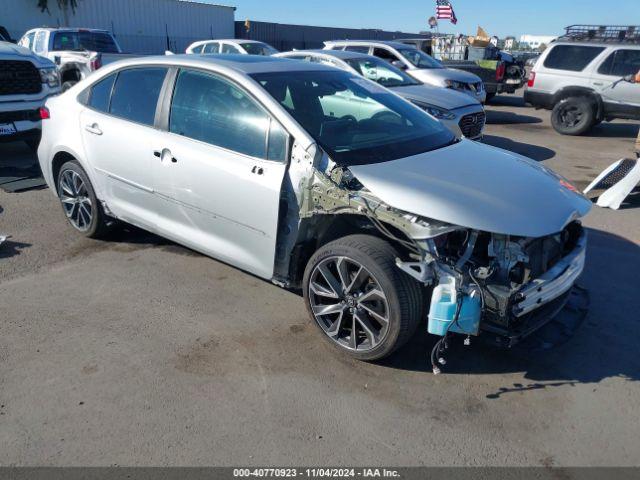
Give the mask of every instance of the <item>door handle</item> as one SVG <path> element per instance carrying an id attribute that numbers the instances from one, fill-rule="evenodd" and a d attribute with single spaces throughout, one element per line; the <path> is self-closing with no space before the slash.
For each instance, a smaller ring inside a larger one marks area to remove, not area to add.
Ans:
<path id="1" fill-rule="evenodd" d="M 85 130 L 90 133 L 96 135 L 102 135 L 103 133 L 98 124 L 97 123 L 93 123 L 93 124 L 85 126 Z"/>
<path id="2" fill-rule="evenodd" d="M 157 150 L 153 152 L 154 156 L 161 159 L 161 161 L 169 160 L 173 163 L 177 163 L 178 159 L 174 157 L 169 149 L 166 148 L 161 151 Z"/>
<path id="3" fill-rule="evenodd" d="M 264 174 L 264 170 L 262 167 L 254 166 L 251 171 L 253 174 L 262 175 Z"/>

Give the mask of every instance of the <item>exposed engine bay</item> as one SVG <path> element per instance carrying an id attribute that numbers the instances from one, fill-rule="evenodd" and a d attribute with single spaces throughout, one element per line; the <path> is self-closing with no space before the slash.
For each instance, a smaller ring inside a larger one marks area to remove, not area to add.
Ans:
<path id="1" fill-rule="evenodd" d="M 447 345 L 447 337 L 450 332 L 463 333 L 466 337 L 465 344 L 470 344 L 470 336 L 483 334 L 501 346 L 510 347 L 551 319 L 562 308 L 583 268 L 586 240 L 580 221 L 571 221 L 558 233 L 536 238 L 480 231 L 418 216 L 389 206 L 361 184 L 348 168 L 330 164 L 325 172 L 314 170 L 314 177 L 305 182 L 304 194 L 300 197 L 298 243 L 315 235 L 318 223 L 325 216 L 349 215 L 362 221 L 359 228 L 367 228 L 386 238 L 401 252 L 396 261 L 398 267 L 423 285 L 428 300 L 441 285 L 452 285 L 459 299 L 454 320 L 440 335 L 444 336 L 431 353 L 434 372 L 439 373 L 437 362 L 445 363 L 442 354 Z M 478 319 L 475 326 L 462 326 L 461 314 L 466 308 L 463 304 L 465 298 L 476 300 L 478 307 Z"/>

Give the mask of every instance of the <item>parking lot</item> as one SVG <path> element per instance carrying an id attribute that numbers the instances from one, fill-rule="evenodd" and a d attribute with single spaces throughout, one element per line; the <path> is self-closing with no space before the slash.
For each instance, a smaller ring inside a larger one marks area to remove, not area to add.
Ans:
<path id="1" fill-rule="evenodd" d="M 640 452 L 638 438 L 640 359 L 637 354 L 639 337 L 640 199 L 636 193 L 619 212 L 595 208 L 585 221 L 590 237 L 587 268 L 581 282 L 590 292 L 591 306 L 585 322 L 566 343 L 530 350 L 499 351 L 477 344 L 467 347 L 455 344 L 443 375 L 434 376 L 427 356 L 434 342 L 423 327 L 412 342 L 393 357 L 377 364 L 353 361 L 335 352 L 311 325 L 300 296 L 135 228 L 116 233 L 110 241 L 84 240 L 67 225 L 59 203 L 47 188 L 17 193 L 0 192 L 0 233 L 11 237 L 0 248 L 0 465 L 327 465 L 540 465 L 544 466 L 637 465 Z M 618 121 L 598 126 L 586 137 L 561 137 L 549 125 L 549 113 L 525 107 L 519 95 L 498 97 L 487 109 L 486 143 L 527 155 L 562 174 L 581 190 L 609 164 L 631 153 L 638 123 Z M 18 143 L 0 146 L 0 168 L 25 167 L 34 160 L 29 150 Z"/>

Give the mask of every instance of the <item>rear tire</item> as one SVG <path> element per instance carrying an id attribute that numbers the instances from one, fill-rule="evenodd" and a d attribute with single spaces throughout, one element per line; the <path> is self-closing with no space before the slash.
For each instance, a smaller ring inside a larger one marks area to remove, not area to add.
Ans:
<path id="1" fill-rule="evenodd" d="M 391 354 L 407 342 L 419 324 L 423 310 L 423 293 L 418 283 L 396 266 L 397 252 L 387 241 L 367 235 L 351 235 L 332 242 L 320 248 L 308 262 L 303 279 L 303 294 L 310 317 L 325 339 L 341 351 L 356 359 L 366 361 L 379 360 Z"/>
<path id="2" fill-rule="evenodd" d="M 93 187 L 88 176 L 76 160 L 64 163 L 59 172 L 56 184 L 59 198 L 68 221 L 79 232 L 88 238 L 104 238 L 110 231 L 114 223 L 105 215 L 101 204 L 97 198 Z"/>
<path id="3" fill-rule="evenodd" d="M 592 101 L 585 97 L 570 97 L 560 101 L 554 106 L 551 116 L 551 122 L 554 129 L 560 134 L 573 136 L 582 135 L 592 128 L 596 116 L 595 107 Z"/>

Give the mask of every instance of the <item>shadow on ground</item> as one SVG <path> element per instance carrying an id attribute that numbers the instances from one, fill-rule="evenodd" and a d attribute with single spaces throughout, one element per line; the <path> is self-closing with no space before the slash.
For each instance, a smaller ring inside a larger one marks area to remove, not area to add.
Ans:
<path id="1" fill-rule="evenodd" d="M 637 137 L 638 133 L 638 125 L 629 123 L 613 123 L 603 122 L 586 133 L 585 136 L 589 137 L 606 138 L 627 138 L 632 139 Z"/>
<path id="2" fill-rule="evenodd" d="M 492 125 L 526 124 L 536 124 L 544 122 L 540 118 L 527 115 L 522 115 L 511 112 L 494 110 L 486 110 L 487 118 L 487 124 Z"/>
<path id="3" fill-rule="evenodd" d="M 538 161 L 543 161 L 555 157 L 556 153 L 554 150 L 544 147 L 512 140 L 508 138 L 490 135 L 485 135 L 483 139 L 483 143 L 507 150 L 520 154 Z"/>
<path id="4" fill-rule="evenodd" d="M 4 259 L 19 255 L 21 254 L 23 250 L 32 246 L 31 244 L 11 241 L 9 238 L 4 243 L 0 243 L 0 259 Z"/>
<path id="5" fill-rule="evenodd" d="M 587 266 L 580 283 L 588 289 L 591 295 L 591 306 L 586 319 L 582 325 L 567 342 L 540 351 L 517 346 L 508 351 L 496 349 L 477 341 L 470 347 L 462 346 L 462 337 L 455 338 L 447 355 L 447 364 L 444 368 L 445 375 L 463 375 L 472 374 L 491 375 L 523 372 L 528 382 L 509 384 L 487 394 L 487 398 L 496 399 L 509 393 L 552 388 L 560 386 L 597 383 L 609 378 L 621 378 L 631 381 L 640 381 L 640 359 L 637 354 L 637 340 L 640 336 L 640 324 L 637 313 L 640 309 L 640 297 L 637 293 L 637 273 L 640 269 L 640 246 L 621 237 L 597 230 L 590 230 Z M 437 338 L 426 334 L 426 324 L 421 324 L 418 333 L 407 346 L 381 364 L 386 367 L 405 370 L 431 372 L 428 355 Z"/>
<path id="6" fill-rule="evenodd" d="M 498 95 L 486 103 L 493 106 L 504 106 L 511 107 L 526 108 L 527 106 L 525 103 L 522 95 Z"/>

